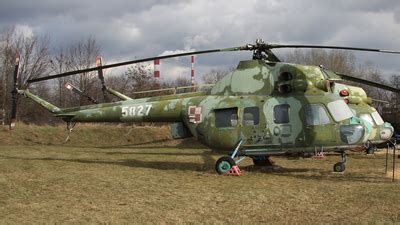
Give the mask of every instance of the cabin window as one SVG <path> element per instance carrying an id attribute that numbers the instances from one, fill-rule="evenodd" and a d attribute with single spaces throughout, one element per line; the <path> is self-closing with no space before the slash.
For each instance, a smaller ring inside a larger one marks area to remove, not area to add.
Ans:
<path id="1" fill-rule="evenodd" d="M 339 122 L 350 118 L 354 116 L 348 105 L 346 104 L 344 100 L 335 100 L 337 101 L 330 102 L 326 105 L 328 109 L 335 121 Z"/>
<path id="2" fill-rule="evenodd" d="M 312 105 L 308 105 L 305 109 L 306 121 L 307 125 L 323 125 L 328 124 L 331 122 L 327 113 L 324 107 L 320 105 L 314 104 L 310 104 Z"/>
<path id="3" fill-rule="evenodd" d="M 227 108 L 225 109 L 218 109 L 214 110 L 215 114 L 215 123 L 216 127 L 220 128 L 229 127 L 236 127 L 238 122 L 238 108 Z"/>
<path id="4" fill-rule="evenodd" d="M 244 107 L 243 121 L 243 125 L 246 126 L 251 126 L 258 125 L 259 123 L 259 108 L 257 107 L 246 107 L 245 109 Z"/>
<path id="5" fill-rule="evenodd" d="M 276 105 L 274 108 L 274 121 L 276 124 L 289 123 L 290 105 L 288 104 L 284 104 L 280 105 Z"/>

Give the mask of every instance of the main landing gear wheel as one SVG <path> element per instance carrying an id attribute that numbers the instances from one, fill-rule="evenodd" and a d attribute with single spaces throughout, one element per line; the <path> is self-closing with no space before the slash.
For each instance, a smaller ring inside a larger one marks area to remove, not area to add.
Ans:
<path id="1" fill-rule="evenodd" d="M 334 164 L 333 170 L 335 171 L 333 172 L 341 172 L 345 171 L 345 163 L 341 162 L 337 162 L 339 163 Z"/>
<path id="2" fill-rule="evenodd" d="M 232 167 L 236 165 L 235 161 L 230 157 L 229 156 L 226 156 L 219 158 L 216 163 L 215 168 L 217 172 L 217 173 L 221 175 L 226 173 L 229 172 Z"/>

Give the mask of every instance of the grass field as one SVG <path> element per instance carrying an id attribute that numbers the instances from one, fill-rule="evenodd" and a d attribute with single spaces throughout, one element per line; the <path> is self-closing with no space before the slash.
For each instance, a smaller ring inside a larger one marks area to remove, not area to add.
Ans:
<path id="1" fill-rule="evenodd" d="M 354 153 L 349 156 L 346 173 L 331 173 L 333 164 L 339 160 L 339 155 L 330 155 L 325 160 L 273 158 L 277 165 L 272 168 L 255 168 L 250 160 L 245 160 L 240 166 L 244 174 L 240 177 L 229 177 L 216 175 L 214 168 L 215 161 L 220 155 L 212 152 L 191 140 L 179 141 L 171 140 L 167 133 L 168 129 L 156 127 L 144 128 L 110 127 L 95 126 L 80 127 L 71 137 L 71 142 L 63 143 L 65 131 L 61 128 L 26 126 L 20 126 L 22 131 L 8 132 L 0 130 L 0 223 L 15 223 L 75 222 L 92 223 L 103 222 L 118 223 L 125 222 L 141 224 L 180 223 L 335 223 L 364 223 L 371 222 L 400 223 L 400 181 L 391 183 L 391 177 L 384 175 L 385 156 L 381 154 L 370 156 Z"/>

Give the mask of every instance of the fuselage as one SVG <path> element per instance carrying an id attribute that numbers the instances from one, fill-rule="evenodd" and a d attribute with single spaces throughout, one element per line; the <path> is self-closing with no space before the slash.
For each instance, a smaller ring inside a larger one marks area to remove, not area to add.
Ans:
<path id="1" fill-rule="evenodd" d="M 360 145 L 371 133 L 364 121 L 355 117 L 346 103 L 341 98 L 330 91 L 329 81 L 325 80 L 324 75 L 319 67 L 280 63 L 270 63 L 259 60 L 250 60 L 241 62 L 236 70 L 219 81 L 208 94 L 202 93 L 194 93 L 146 98 L 65 109 L 56 112 L 56 116 L 72 122 L 172 122 L 178 124 L 177 128 L 193 135 L 201 142 L 214 149 L 223 150 L 231 150 L 241 140 L 245 140 L 245 146 L 250 154 L 273 154 L 337 150 Z"/>

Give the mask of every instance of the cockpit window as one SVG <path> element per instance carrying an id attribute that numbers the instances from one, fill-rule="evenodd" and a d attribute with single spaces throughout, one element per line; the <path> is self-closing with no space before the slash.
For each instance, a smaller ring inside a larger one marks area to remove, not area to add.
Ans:
<path id="1" fill-rule="evenodd" d="M 327 107 L 333 118 L 336 122 L 339 122 L 350 118 L 354 116 L 347 104 L 343 101 L 345 100 L 337 100 L 327 104 Z"/>
<path id="2" fill-rule="evenodd" d="M 274 108 L 274 121 L 276 124 L 289 123 L 290 107 L 290 105 L 288 104 L 283 104 L 281 105 L 276 105 Z"/>
<path id="3" fill-rule="evenodd" d="M 215 123 L 216 127 L 220 128 L 229 127 L 233 127 L 237 126 L 238 122 L 238 116 L 237 111 L 238 113 L 238 108 L 227 108 L 223 109 L 216 109 L 215 112 Z"/>
<path id="4" fill-rule="evenodd" d="M 323 125 L 328 124 L 331 122 L 327 113 L 323 106 L 315 104 L 309 104 L 305 109 L 306 121 L 307 125 Z"/>
<path id="5" fill-rule="evenodd" d="M 376 111 L 372 113 L 371 114 L 371 115 L 378 126 L 384 124 L 384 121 L 383 120 L 377 111 Z"/>
<path id="6" fill-rule="evenodd" d="M 370 124 L 374 126 L 375 124 L 370 114 L 361 114 L 360 117 L 361 119 L 365 120 L 370 123 Z"/>

